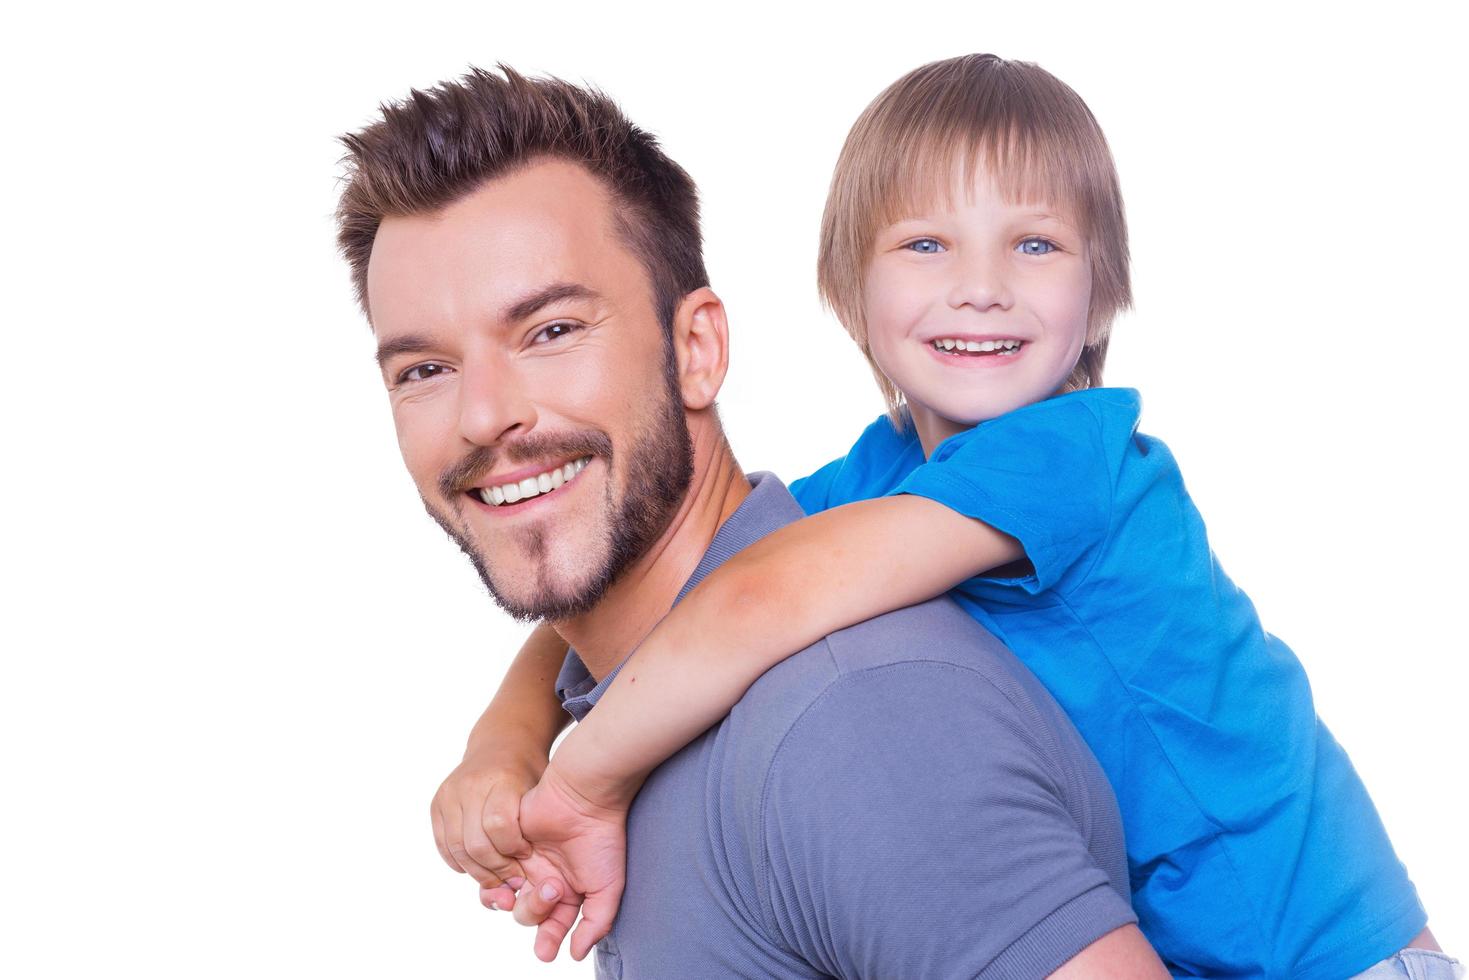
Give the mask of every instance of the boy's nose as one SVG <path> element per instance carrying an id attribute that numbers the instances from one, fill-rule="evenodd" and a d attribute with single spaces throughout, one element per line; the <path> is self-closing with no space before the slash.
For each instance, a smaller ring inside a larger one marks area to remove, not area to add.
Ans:
<path id="1" fill-rule="evenodd" d="M 1012 303 L 1003 259 L 986 253 L 966 255 L 963 261 L 955 264 L 956 277 L 950 285 L 947 305 L 957 310 L 967 306 L 979 312 L 985 312 L 994 308 L 1007 309 Z"/>
<path id="2" fill-rule="evenodd" d="M 535 406 L 518 377 L 510 360 L 502 356 L 487 356 L 466 361 L 461 367 L 463 373 L 459 387 L 459 431 L 464 439 L 476 445 L 491 445 L 509 435 L 518 428 L 524 433 L 534 428 L 537 418 Z"/>

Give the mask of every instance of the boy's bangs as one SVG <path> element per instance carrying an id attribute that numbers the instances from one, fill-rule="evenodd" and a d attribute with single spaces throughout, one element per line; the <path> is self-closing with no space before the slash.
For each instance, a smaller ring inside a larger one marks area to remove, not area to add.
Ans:
<path id="1" fill-rule="evenodd" d="M 955 209 L 955 190 L 969 190 L 977 173 L 989 174 L 1002 198 L 1011 204 L 1044 206 L 1088 235 L 1092 224 L 1088 210 L 1086 188 L 1095 181 L 1077 166 L 1077 148 L 1061 146 L 1053 134 L 1021 133 L 1012 128 L 1000 134 L 978 134 L 960 126 L 912 134 L 911 138 L 876 160 L 867 188 L 872 192 L 870 213 L 875 220 L 873 232 L 903 220 Z"/>

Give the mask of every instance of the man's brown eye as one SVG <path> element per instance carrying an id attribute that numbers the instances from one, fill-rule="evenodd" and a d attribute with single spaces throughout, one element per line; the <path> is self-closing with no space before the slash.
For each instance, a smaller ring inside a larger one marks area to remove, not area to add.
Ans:
<path id="1" fill-rule="evenodd" d="M 552 323 L 537 333 L 532 342 L 540 344 L 562 338 L 575 330 L 578 325 L 571 323 Z"/>
<path id="2" fill-rule="evenodd" d="M 443 366 L 430 363 L 416 366 L 404 371 L 399 378 L 400 383 L 425 380 L 443 371 Z"/>

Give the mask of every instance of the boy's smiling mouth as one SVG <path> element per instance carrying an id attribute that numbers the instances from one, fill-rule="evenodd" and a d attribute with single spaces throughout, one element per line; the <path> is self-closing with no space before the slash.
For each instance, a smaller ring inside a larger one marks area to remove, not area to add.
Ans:
<path id="1" fill-rule="evenodd" d="M 994 355 L 1003 357 L 1015 355 L 1023 346 L 1024 341 L 1012 338 L 977 340 L 968 340 L 961 338 L 936 338 L 930 342 L 935 350 L 953 356 L 975 356 Z"/>

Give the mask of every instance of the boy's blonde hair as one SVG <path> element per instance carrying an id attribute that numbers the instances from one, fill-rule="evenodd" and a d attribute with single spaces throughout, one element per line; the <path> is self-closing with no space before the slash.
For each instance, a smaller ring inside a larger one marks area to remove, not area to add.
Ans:
<path id="1" fill-rule="evenodd" d="M 924 65 L 893 83 L 870 104 L 851 129 L 835 169 L 823 217 L 818 262 L 818 284 L 822 298 L 858 344 L 874 372 L 895 421 L 900 421 L 901 394 L 872 358 L 862 300 L 866 269 L 877 232 L 946 198 L 957 164 L 967 176 L 980 163 L 994 176 L 1003 195 L 1017 202 L 1044 202 L 1069 209 L 1089 247 L 1092 282 L 1086 345 L 1063 391 L 1099 386 L 1110 328 L 1116 315 L 1131 305 L 1128 244 L 1123 205 L 1114 164 L 1102 131 L 1087 106 L 1072 89 L 1035 64 L 1005 60 L 991 54 L 972 54 Z"/>

